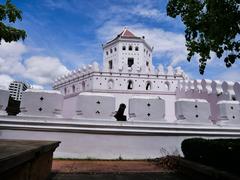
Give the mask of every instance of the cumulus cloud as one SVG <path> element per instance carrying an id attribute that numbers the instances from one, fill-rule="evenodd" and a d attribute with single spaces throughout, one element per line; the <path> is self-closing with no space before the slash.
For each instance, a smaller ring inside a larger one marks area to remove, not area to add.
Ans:
<path id="1" fill-rule="evenodd" d="M 21 42 L 16 42 L 6 43 L 5 41 L 1 41 L 0 50 L 0 73 L 17 74 L 23 73 L 24 71 L 24 67 L 22 63 L 22 55 L 27 52 L 27 49 L 25 45 Z"/>
<path id="2" fill-rule="evenodd" d="M 59 59 L 55 57 L 43 56 L 32 56 L 28 59 L 24 59 L 24 55 L 27 53 L 29 48 L 21 42 L 15 42 L 7 43 L 2 40 L 0 47 L 0 73 L 3 73 L 2 77 L 1 84 L 8 85 L 8 82 L 14 80 L 9 76 L 13 75 L 16 76 L 20 79 L 27 81 L 29 80 L 39 85 L 50 85 L 55 78 L 68 72 L 68 69 L 63 65 Z"/>
<path id="3" fill-rule="evenodd" d="M 146 41 L 152 46 L 154 47 L 154 52 L 153 52 L 155 57 L 160 58 L 168 57 L 170 60 L 170 64 L 174 66 L 178 64 L 183 61 L 186 61 L 187 53 L 187 51 L 185 45 L 185 38 L 183 34 L 166 31 L 160 28 L 152 28 L 146 27 L 140 24 L 134 24 L 136 25 L 131 25 L 126 28 L 130 29 L 135 35 L 140 36 L 145 36 Z M 97 34 L 99 38 L 100 39 L 106 42 L 106 41 L 110 40 L 123 30 L 124 26 L 120 25 L 120 23 L 118 22 L 108 21 L 101 27 L 97 30 Z"/>
<path id="4" fill-rule="evenodd" d="M 0 74 L 0 88 L 4 89 L 8 89 L 9 85 L 12 81 L 15 81 L 8 75 L 4 74 Z"/>
<path id="5" fill-rule="evenodd" d="M 25 65 L 26 71 L 24 75 L 28 78 L 41 85 L 48 84 L 52 83 L 52 82 L 55 78 L 68 72 L 67 68 L 62 64 L 58 58 L 52 57 L 36 56 L 32 56 L 32 57 L 28 59 L 25 61 Z"/>

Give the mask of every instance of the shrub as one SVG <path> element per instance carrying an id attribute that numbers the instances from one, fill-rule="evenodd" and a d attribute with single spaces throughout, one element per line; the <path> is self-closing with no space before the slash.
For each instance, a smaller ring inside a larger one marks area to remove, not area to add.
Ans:
<path id="1" fill-rule="evenodd" d="M 181 146 L 183 154 L 186 159 L 194 161 L 215 167 L 221 169 L 240 174 L 240 139 L 207 139 L 197 138 L 193 138 L 191 139 L 187 139 L 183 141 Z"/>

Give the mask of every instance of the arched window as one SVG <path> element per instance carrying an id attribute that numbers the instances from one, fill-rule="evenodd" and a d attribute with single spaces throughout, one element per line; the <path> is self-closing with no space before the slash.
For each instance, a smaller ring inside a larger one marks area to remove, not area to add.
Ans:
<path id="1" fill-rule="evenodd" d="M 108 51 L 106 51 L 106 55 L 108 55 Z"/>
<path id="2" fill-rule="evenodd" d="M 109 62 L 109 69 L 113 69 L 113 63 L 111 59 Z"/>
<path id="3" fill-rule="evenodd" d="M 133 82 L 134 81 L 130 80 L 129 79 L 127 89 L 130 90 L 134 89 L 133 88 Z"/>
<path id="4" fill-rule="evenodd" d="M 64 91 L 65 96 L 67 93 L 67 88 L 65 86 Z"/>
<path id="5" fill-rule="evenodd" d="M 85 83 L 86 82 L 82 81 L 82 91 L 85 91 Z"/>
<path id="6" fill-rule="evenodd" d="M 129 49 L 129 51 L 132 51 L 132 46 L 130 44 Z"/>
<path id="7" fill-rule="evenodd" d="M 122 50 L 126 50 L 126 46 L 124 46 L 123 45 Z"/>
<path id="8" fill-rule="evenodd" d="M 146 86 L 146 90 L 151 90 L 151 82 L 149 81 L 147 81 Z"/>
<path id="9" fill-rule="evenodd" d="M 75 93 L 75 85 L 72 85 L 72 92 Z"/>
<path id="10" fill-rule="evenodd" d="M 135 51 L 138 51 L 139 49 L 137 45 L 135 48 Z"/>
<path id="11" fill-rule="evenodd" d="M 169 92 L 170 88 L 170 84 L 167 80 L 164 84 L 167 91 L 168 90 Z"/>
<path id="12" fill-rule="evenodd" d="M 114 87 L 114 82 L 111 78 L 108 82 L 108 89 L 113 89 Z"/>
<path id="13" fill-rule="evenodd" d="M 110 53 L 114 52 L 112 51 L 114 50 L 110 49 Z"/>
<path id="14" fill-rule="evenodd" d="M 114 49 L 115 53 L 117 50 L 116 46 Z"/>

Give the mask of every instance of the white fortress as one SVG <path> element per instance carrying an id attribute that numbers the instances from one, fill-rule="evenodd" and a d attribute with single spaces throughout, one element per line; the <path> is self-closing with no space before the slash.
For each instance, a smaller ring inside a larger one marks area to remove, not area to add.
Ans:
<path id="1" fill-rule="evenodd" d="M 85 92 L 99 93 L 110 94 L 116 98 L 116 111 L 121 103 L 123 103 L 127 105 L 130 98 L 134 96 L 140 96 L 159 97 L 165 100 L 166 106 L 166 119 L 173 119 L 174 113 L 174 101 L 176 97 L 176 90 L 179 80 L 184 80 L 188 79 L 185 73 L 181 69 L 180 67 L 174 70 L 171 66 L 168 67 L 166 73 L 163 66 L 160 64 L 156 70 L 152 63 L 152 53 L 153 49 L 144 39 L 144 37 L 138 37 L 125 28 L 117 37 L 103 45 L 103 69 L 101 70 L 96 62 L 91 65 L 85 66 L 61 77 L 57 78 L 54 84 L 53 89 L 61 92 L 64 96 L 63 116 L 70 118 L 75 115 L 76 103 L 76 99 L 80 93 Z M 128 106 L 126 109 L 126 114 L 128 117 Z"/>
<path id="2" fill-rule="evenodd" d="M 20 109 L 21 113 L 16 116 L 7 116 L 5 110 L 7 106 L 9 95 L 8 91 L 0 89 L 0 139 L 24 139 L 57 140 L 62 142 L 54 156 L 64 158 L 89 158 L 116 159 L 120 157 L 126 159 L 135 159 L 154 158 L 177 152 L 181 154 L 181 140 L 192 137 L 219 138 L 229 137 L 233 138 L 240 137 L 240 82 L 235 82 L 212 80 L 190 80 L 180 67 L 174 69 L 170 66 L 165 70 L 161 64 L 156 69 L 152 63 L 152 56 L 153 48 L 141 37 L 136 36 L 125 28 L 117 37 L 103 45 L 103 66 L 102 70 L 97 63 L 83 67 L 56 79 L 53 86 L 53 90 L 26 90 L 23 94 Z M 117 121 L 114 116 L 118 110 L 121 103 L 126 105 L 125 113 L 126 121 Z"/>

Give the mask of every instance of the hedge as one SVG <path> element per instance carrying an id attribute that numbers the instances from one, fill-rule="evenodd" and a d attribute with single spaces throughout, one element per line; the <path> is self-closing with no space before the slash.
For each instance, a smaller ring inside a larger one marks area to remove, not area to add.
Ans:
<path id="1" fill-rule="evenodd" d="M 185 158 L 189 160 L 195 161 L 200 163 L 218 168 L 224 170 L 238 174 L 240 174 L 240 139 L 207 139 L 197 138 L 193 138 L 191 139 L 187 139 L 182 142 L 181 147 Z"/>

